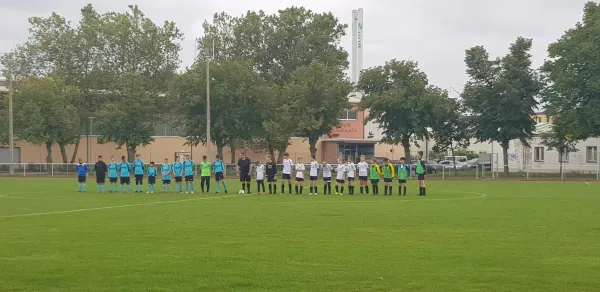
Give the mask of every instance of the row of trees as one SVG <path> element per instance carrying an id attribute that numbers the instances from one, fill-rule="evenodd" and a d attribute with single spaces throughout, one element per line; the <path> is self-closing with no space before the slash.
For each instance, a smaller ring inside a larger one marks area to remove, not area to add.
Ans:
<path id="1" fill-rule="evenodd" d="M 600 26 L 600 7 L 592 1 L 585 6 L 583 21 L 549 47 L 549 60 L 538 70 L 531 68 L 531 39 L 517 38 L 505 56 L 492 59 L 484 47 L 479 46 L 467 49 L 465 59 L 469 80 L 465 85 L 460 100 L 449 98 L 447 91 L 431 84 L 416 62 L 395 60 L 363 71 L 358 84 L 349 84 L 344 72 L 348 67 L 348 53 L 339 45 L 347 27 L 330 13 L 315 13 L 304 8 L 292 7 L 270 15 L 260 11 L 250 11 L 240 17 L 221 13 L 204 23 L 204 35 L 198 39 L 199 56 L 193 66 L 178 73 L 181 34 L 173 22 L 158 25 L 149 19 L 134 5 L 124 13 L 98 14 L 91 5 L 82 8 L 82 20 L 76 26 L 57 14 L 44 18 L 31 18 L 30 39 L 2 61 L 5 67 L 11 67 L 21 81 L 15 100 L 15 132 L 20 139 L 47 146 L 50 162 L 52 145 L 59 144 L 64 163 L 69 159 L 64 146 L 76 143 L 71 162 L 76 156 L 82 129 L 86 129 L 90 117 L 94 117 L 101 142 L 113 142 L 133 156 L 138 146 L 151 143 L 155 123 L 160 121 L 184 128 L 189 144 L 205 143 L 207 62 L 210 62 L 212 141 L 222 156 L 223 146 L 261 149 L 281 158 L 291 136 L 306 137 L 313 155 L 318 140 L 339 125 L 339 109 L 350 108 L 346 96 L 353 90 L 359 90 L 365 95 L 359 106 L 371 112 L 365 120 L 380 123 L 384 138 L 382 142 L 403 145 L 409 158 L 411 146 L 425 138 L 434 139 L 436 152 L 467 147 L 473 138 L 482 142 L 498 141 L 502 146 L 507 166 L 509 142 L 517 138 L 526 144 L 533 134 L 536 122 L 530 117 L 538 106 L 546 107 L 555 122 L 555 131 L 543 140 L 560 151 L 571 151 L 576 140 L 600 135 L 600 117 L 599 82 L 595 79 L 600 58 L 592 48 L 600 47 L 600 38 L 595 33 Z"/>

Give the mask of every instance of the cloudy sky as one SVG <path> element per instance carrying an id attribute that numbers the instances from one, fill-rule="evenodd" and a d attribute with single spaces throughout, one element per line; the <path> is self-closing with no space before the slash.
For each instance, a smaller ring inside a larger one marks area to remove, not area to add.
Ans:
<path id="1" fill-rule="evenodd" d="M 53 11 L 77 22 L 80 8 L 91 2 L 99 12 L 127 10 L 127 4 L 138 4 L 147 15 L 156 22 L 171 20 L 176 22 L 185 35 L 181 57 L 183 66 L 189 65 L 193 61 L 194 49 L 194 39 L 202 35 L 202 22 L 216 12 L 225 11 L 230 14 L 239 15 L 248 10 L 262 9 L 270 13 L 289 6 L 304 6 L 318 12 L 332 11 L 342 22 L 351 25 L 351 10 L 358 8 L 364 8 L 364 67 L 376 66 L 394 58 L 417 60 L 424 71 L 429 75 L 431 82 L 446 89 L 455 88 L 459 90 L 466 79 L 463 60 L 465 49 L 475 45 L 484 45 L 493 57 L 505 54 L 510 43 L 518 36 L 534 38 L 533 52 L 535 65 L 540 65 L 546 56 L 547 45 L 561 36 L 564 31 L 581 19 L 583 6 L 587 0 L 369 0 L 168 0 L 0 0 L 0 53 L 8 51 L 15 45 L 27 40 L 28 16 L 49 16 Z M 350 51 L 351 39 L 347 36 L 341 44 Z"/>

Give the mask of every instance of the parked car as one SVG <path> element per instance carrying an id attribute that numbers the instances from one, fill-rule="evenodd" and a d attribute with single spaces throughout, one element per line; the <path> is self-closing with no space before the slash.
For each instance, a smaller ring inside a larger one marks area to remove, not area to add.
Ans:
<path id="1" fill-rule="evenodd" d="M 469 160 L 460 167 L 464 170 L 473 169 L 477 168 L 477 165 L 479 161 L 479 158 L 477 158 Z"/>
<path id="2" fill-rule="evenodd" d="M 451 161 L 445 160 L 444 161 L 440 161 L 440 163 L 439 164 L 443 166 L 444 169 L 454 169 L 463 170 L 464 163 L 457 162 L 455 168 L 455 164 Z"/>

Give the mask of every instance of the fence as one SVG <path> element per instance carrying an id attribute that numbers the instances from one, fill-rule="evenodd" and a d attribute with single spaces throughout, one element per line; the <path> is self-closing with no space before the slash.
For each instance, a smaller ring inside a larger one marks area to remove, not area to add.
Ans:
<path id="1" fill-rule="evenodd" d="M 495 165 L 491 168 L 489 164 L 485 167 L 477 166 L 466 168 L 457 167 L 457 169 L 440 166 L 436 165 L 427 167 L 427 179 L 440 179 L 444 180 L 461 179 L 484 179 L 489 180 L 493 179 L 502 180 L 600 180 L 600 165 L 594 164 L 590 165 L 578 165 L 574 166 L 564 165 L 562 167 L 559 165 L 530 166 L 517 168 L 513 166 L 509 166 L 509 174 L 506 175 L 502 166 Z M 12 164 L 0 164 L 0 177 L 53 177 L 60 178 L 76 176 L 76 164 L 52 163 L 14 163 Z M 236 175 L 236 165 L 226 165 L 226 176 L 232 177 Z M 93 165 L 89 163 L 88 167 L 91 175 L 94 175 Z M 278 174 L 282 173 L 282 165 L 278 165 Z M 199 166 L 196 165 L 195 173 L 199 174 Z M 160 165 L 156 165 L 156 166 L 160 173 Z M 410 175 L 414 175 L 414 168 Z"/>

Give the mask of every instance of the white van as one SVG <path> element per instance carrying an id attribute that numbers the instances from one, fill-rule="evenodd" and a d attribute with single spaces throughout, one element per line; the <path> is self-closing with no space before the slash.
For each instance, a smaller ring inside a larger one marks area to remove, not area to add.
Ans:
<path id="1" fill-rule="evenodd" d="M 468 160 L 469 159 L 465 156 L 454 156 L 455 162 L 456 160 L 457 165 L 462 163 L 466 163 Z M 445 156 L 443 160 L 444 161 L 448 161 L 453 162 L 453 156 Z"/>

